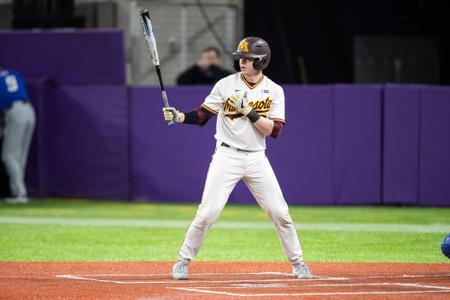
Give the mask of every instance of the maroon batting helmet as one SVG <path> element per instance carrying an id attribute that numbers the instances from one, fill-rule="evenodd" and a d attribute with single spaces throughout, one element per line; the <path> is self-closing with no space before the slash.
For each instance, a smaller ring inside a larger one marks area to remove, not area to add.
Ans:
<path id="1" fill-rule="evenodd" d="M 253 64 L 255 69 L 261 70 L 267 67 L 269 63 L 271 55 L 270 47 L 266 41 L 261 38 L 250 36 L 252 37 L 247 37 L 242 40 L 239 44 L 237 50 L 232 54 L 238 58 L 254 58 L 255 60 Z"/>

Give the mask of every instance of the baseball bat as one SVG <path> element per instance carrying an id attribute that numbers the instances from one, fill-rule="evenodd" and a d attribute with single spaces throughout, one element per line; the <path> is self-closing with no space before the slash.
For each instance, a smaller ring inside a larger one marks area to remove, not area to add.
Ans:
<path id="1" fill-rule="evenodd" d="M 157 49 L 156 40 L 153 31 L 149 11 L 147 8 L 139 12 L 139 17 L 141 21 L 143 28 L 145 40 L 146 40 L 150 56 L 156 72 L 158 77 L 160 87 L 162 95 L 164 107 L 170 107 L 166 91 L 164 85 L 161 73 L 160 66 L 159 58 Z M 169 125 L 171 125 L 175 122 L 171 121 L 170 120 Z"/>

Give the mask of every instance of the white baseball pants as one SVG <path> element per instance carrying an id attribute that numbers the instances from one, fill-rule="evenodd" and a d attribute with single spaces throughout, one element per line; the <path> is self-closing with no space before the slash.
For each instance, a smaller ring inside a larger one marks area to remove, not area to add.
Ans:
<path id="1" fill-rule="evenodd" d="M 3 145 L 2 152 L 2 159 L 5 165 L 5 168 L 9 176 L 11 190 L 14 197 L 27 197 L 27 192 L 24 179 L 27 157 L 35 125 L 35 114 L 32 105 L 28 102 L 17 101 L 6 111 L 5 118 L 5 124 Z"/>
<path id="2" fill-rule="evenodd" d="M 302 260 L 302 251 L 295 227 L 292 220 L 286 203 L 276 177 L 264 151 L 252 152 L 244 152 L 218 145 L 209 168 L 201 203 L 196 215 L 187 232 L 182 246 L 179 252 L 179 259 L 192 261 L 197 254 L 203 242 L 208 229 L 213 225 L 219 216 L 236 184 L 242 179 L 253 195 L 258 203 L 270 217 L 277 231 L 286 255 L 291 262 Z"/>

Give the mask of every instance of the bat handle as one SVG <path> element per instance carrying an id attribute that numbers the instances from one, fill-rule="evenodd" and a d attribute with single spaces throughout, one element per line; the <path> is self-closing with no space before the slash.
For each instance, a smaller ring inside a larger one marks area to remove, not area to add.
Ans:
<path id="1" fill-rule="evenodd" d="M 162 84 L 162 80 L 160 76 L 160 80 L 162 96 L 165 108 L 170 106 L 168 100 L 167 94 L 165 90 L 163 85 Z M 168 126 L 171 126 L 175 124 L 174 121 L 169 121 L 168 124 Z M 159 77 L 160 75 L 160 72 L 158 72 Z M 158 68 L 159 70 L 159 65 Z"/>

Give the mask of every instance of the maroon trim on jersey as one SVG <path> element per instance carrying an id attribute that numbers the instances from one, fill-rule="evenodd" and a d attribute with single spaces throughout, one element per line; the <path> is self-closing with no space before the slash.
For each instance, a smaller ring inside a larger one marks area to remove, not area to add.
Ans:
<path id="1" fill-rule="evenodd" d="M 198 125 L 203 126 L 205 125 L 214 114 L 208 111 L 204 108 L 200 106 L 192 112 L 196 112 L 198 116 Z"/>
<path id="2" fill-rule="evenodd" d="M 202 126 L 204 126 L 214 114 L 213 114 L 202 107 L 199 107 L 191 111 L 184 113 L 185 117 L 184 122 L 186 124 L 192 124 Z"/>
<path id="3" fill-rule="evenodd" d="M 225 114 L 225 117 L 228 117 L 233 120 L 233 119 L 243 117 L 243 114 L 239 113 L 237 114 Z"/>
<path id="4" fill-rule="evenodd" d="M 276 139 L 280 134 L 284 126 L 284 123 L 280 121 L 273 121 L 274 123 L 273 129 L 271 134 L 269 135 L 273 138 Z"/>
<path id="5" fill-rule="evenodd" d="M 256 82 L 254 83 L 247 81 L 247 80 L 243 74 L 241 72 L 241 78 L 246 85 L 251 89 L 253 89 L 261 83 L 264 78 L 264 75 L 262 75 L 260 79 Z"/>
<path id="6" fill-rule="evenodd" d="M 219 113 L 215 111 L 206 105 L 204 104 L 202 104 L 201 107 L 207 111 L 214 115 L 216 115 Z"/>

